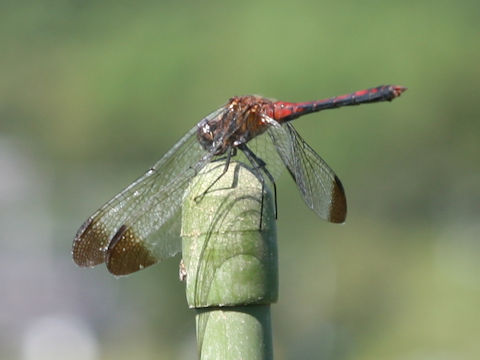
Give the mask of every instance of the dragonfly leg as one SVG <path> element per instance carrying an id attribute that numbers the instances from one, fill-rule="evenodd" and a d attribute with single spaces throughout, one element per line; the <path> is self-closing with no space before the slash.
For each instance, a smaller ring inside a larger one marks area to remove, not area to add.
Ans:
<path id="1" fill-rule="evenodd" d="M 225 175 L 228 170 L 230 164 L 231 158 L 231 157 L 236 155 L 236 148 L 235 148 L 230 147 L 226 152 L 225 165 L 223 171 L 202 193 L 194 198 L 194 201 L 197 202 L 201 201 L 206 194 L 211 189 L 213 185 Z"/>
<path id="2" fill-rule="evenodd" d="M 275 219 L 277 219 L 278 213 L 277 208 L 278 210 L 277 203 L 277 192 L 275 180 L 271 174 L 266 167 L 266 163 L 247 147 L 245 143 L 239 146 L 239 147 L 244 153 L 248 160 L 250 161 L 258 175 L 262 183 L 262 191 L 261 210 L 260 225 L 260 229 L 262 228 L 263 212 L 263 203 L 264 199 L 263 192 L 265 184 L 265 180 L 263 174 L 258 170 L 263 170 L 263 173 L 266 175 L 273 186 L 274 194 L 274 207 Z"/>

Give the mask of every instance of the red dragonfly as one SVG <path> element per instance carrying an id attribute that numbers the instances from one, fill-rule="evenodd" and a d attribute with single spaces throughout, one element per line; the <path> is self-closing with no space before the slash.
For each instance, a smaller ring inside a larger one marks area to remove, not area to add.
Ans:
<path id="1" fill-rule="evenodd" d="M 80 266 L 92 266 L 105 262 L 109 271 L 116 275 L 125 275 L 142 269 L 179 252 L 181 248 L 179 209 L 188 183 L 207 163 L 222 158 L 226 159 L 225 172 L 232 157 L 240 150 L 257 171 L 262 171 L 274 185 L 274 178 L 277 174 L 270 159 L 273 152 L 282 161 L 295 181 L 306 204 L 323 219 L 336 223 L 344 223 L 346 216 L 346 199 L 342 184 L 333 171 L 326 163 L 300 136 L 290 121 L 306 114 L 339 107 L 392 100 L 407 89 L 401 86 L 387 85 L 317 101 L 296 103 L 269 100 L 259 96 L 232 97 L 228 103 L 204 118 L 175 144 L 159 161 L 142 176 L 104 205 L 87 220 L 78 231 L 73 242 L 73 259 Z"/>

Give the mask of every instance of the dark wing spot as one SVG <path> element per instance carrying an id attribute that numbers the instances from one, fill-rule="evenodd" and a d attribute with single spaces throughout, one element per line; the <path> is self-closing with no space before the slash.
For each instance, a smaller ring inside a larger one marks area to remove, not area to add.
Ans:
<path id="1" fill-rule="evenodd" d="M 346 198 L 343 186 L 336 175 L 334 181 L 332 188 L 332 201 L 330 207 L 329 221 L 336 223 L 341 223 L 345 222 L 347 211 Z"/>
<path id="2" fill-rule="evenodd" d="M 125 225 L 122 225 L 112 239 L 108 247 L 106 258 L 107 269 L 114 275 L 125 275 L 140 270 L 157 262 L 157 261 L 151 252 L 145 245 L 144 241 L 136 235 L 132 228 Z"/>
<path id="3" fill-rule="evenodd" d="M 106 228 L 103 223 L 96 221 L 95 217 L 91 217 L 81 226 L 76 235 L 73 243 L 73 247 L 72 251 L 73 259 L 78 266 L 93 266 L 104 262 L 106 248 L 109 241 Z"/>

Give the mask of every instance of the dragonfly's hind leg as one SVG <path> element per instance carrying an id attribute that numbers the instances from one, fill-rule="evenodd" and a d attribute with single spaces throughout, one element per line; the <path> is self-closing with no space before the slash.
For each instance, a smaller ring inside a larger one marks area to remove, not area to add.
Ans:
<path id="1" fill-rule="evenodd" d="M 238 147 L 243 151 L 248 160 L 250 161 L 258 175 L 261 181 L 262 185 L 262 194 L 260 215 L 260 230 L 262 229 L 263 213 L 264 203 L 264 199 L 265 179 L 263 175 L 261 169 L 263 172 L 266 175 L 273 186 L 274 194 L 274 210 L 275 218 L 276 220 L 278 215 L 277 208 L 278 210 L 277 203 L 277 192 L 275 180 L 271 174 L 266 167 L 266 163 L 253 152 L 244 144 Z"/>

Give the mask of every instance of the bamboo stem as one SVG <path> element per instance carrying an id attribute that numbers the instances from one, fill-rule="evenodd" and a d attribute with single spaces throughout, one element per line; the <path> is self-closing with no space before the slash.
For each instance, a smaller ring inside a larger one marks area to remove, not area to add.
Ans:
<path id="1" fill-rule="evenodd" d="M 182 216 L 182 249 L 186 278 L 186 294 L 189 307 L 196 309 L 197 337 L 200 359 L 249 359 L 258 360 L 273 359 L 271 327 L 270 320 L 270 304 L 276 301 L 278 296 L 278 264 L 273 199 L 271 193 L 251 171 L 242 164 L 232 162 L 226 174 L 215 182 L 224 169 L 224 163 L 210 163 L 192 182 L 184 200 Z M 205 190 L 214 182 L 213 186 L 205 194 Z M 260 216 L 262 207 L 264 213 Z"/>

